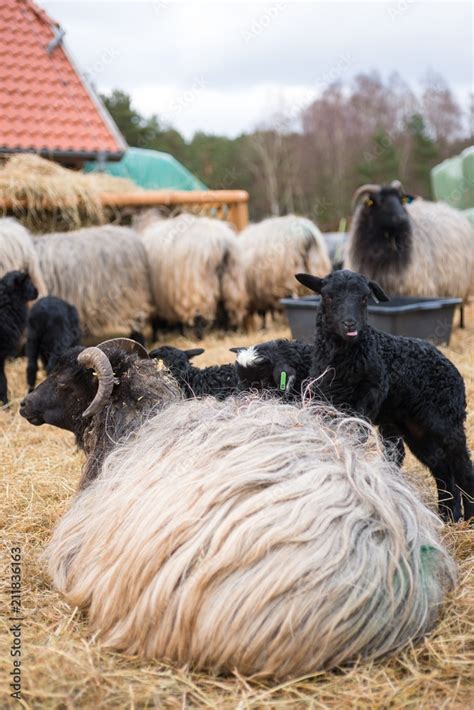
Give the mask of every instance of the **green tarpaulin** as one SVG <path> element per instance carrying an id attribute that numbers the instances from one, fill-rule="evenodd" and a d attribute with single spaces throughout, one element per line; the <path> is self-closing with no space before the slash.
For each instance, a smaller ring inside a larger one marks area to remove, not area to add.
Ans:
<path id="1" fill-rule="evenodd" d="M 117 162 L 109 162 L 100 168 L 107 173 L 115 176 L 127 178 L 144 189 L 207 190 L 206 186 L 171 155 L 163 152 L 138 148 L 129 148 L 122 159 Z M 99 164 L 95 161 L 84 164 L 85 173 L 99 170 Z"/>
<path id="2" fill-rule="evenodd" d="M 431 180 L 435 199 L 446 202 L 453 207 L 463 210 L 474 208 L 474 146 L 466 148 L 460 155 L 448 159 L 433 168 L 431 172 Z"/>

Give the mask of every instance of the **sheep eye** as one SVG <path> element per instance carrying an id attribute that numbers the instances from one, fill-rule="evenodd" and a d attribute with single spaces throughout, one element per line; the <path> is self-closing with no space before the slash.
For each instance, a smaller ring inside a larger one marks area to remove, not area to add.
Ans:
<path id="1" fill-rule="evenodd" d="M 362 302 L 364 305 L 368 303 L 368 296 L 366 296 L 362 298 Z"/>
<path id="2" fill-rule="evenodd" d="M 374 203 L 375 202 L 371 199 L 369 198 L 365 201 L 365 205 L 368 207 L 372 206 Z"/>

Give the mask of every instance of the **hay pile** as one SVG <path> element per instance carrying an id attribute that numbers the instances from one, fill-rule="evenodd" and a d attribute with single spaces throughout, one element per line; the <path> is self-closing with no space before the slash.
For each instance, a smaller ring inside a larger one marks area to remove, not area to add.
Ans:
<path id="1" fill-rule="evenodd" d="M 107 221 L 110 216 L 100 202 L 99 195 L 103 192 L 130 192 L 140 189 L 129 180 L 100 173 L 84 173 L 67 169 L 58 164 L 35 155 L 26 153 L 11 156 L 0 169 L 0 198 L 11 200 L 12 204 L 11 212 L 28 228 L 37 232 L 64 231 L 92 224 L 101 224 Z M 53 204 L 55 209 L 44 207 Z M 26 199 L 27 209 L 23 204 Z"/>
<path id="2" fill-rule="evenodd" d="M 3 540 L 2 593 L 8 594 L 7 566 L 9 549 L 18 544 L 22 549 L 23 591 L 23 698 L 26 707 L 57 708 L 211 708 L 220 709 L 273 708 L 410 708 L 464 710 L 472 705 L 472 664 L 474 660 L 474 612 L 473 535 L 466 524 L 446 526 L 445 535 L 459 565 L 459 585 L 449 598 L 441 623 L 425 641 L 390 658 L 331 673 L 324 673 L 274 686 L 240 677 L 219 678 L 154 663 L 145 663 L 110 652 L 103 652 L 89 635 L 87 621 L 67 606 L 52 588 L 38 559 L 56 522 L 65 510 L 78 482 L 82 455 L 74 450 L 72 434 L 49 427 L 34 428 L 17 415 L 18 401 L 25 391 L 25 360 L 18 360 L 7 367 L 12 399 L 16 398 L 10 411 L 0 410 L 0 450 L 2 490 L 0 520 L 4 522 Z M 450 348 L 444 350 L 462 372 L 467 384 L 470 410 L 467 426 L 471 449 L 474 449 L 474 306 L 466 311 L 467 330 L 455 332 Z M 213 334 L 202 343 L 207 352 L 195 360 L 200 365 L 231 361 L 228 345 L 248 345 L 257 340 L 290 335 L 286 329 L 249 336 Z M 0 641 L 0 707 L 9 707 L 10 636 L 5 625 Z M 407 473 L 421 489 L 429 505 L 435 505 L 436 491 L 432 477 L 409 455 L 406 464 Z M 169 341 L 180 347 L 191 347 L 195 342 L 180 337 Z"/>

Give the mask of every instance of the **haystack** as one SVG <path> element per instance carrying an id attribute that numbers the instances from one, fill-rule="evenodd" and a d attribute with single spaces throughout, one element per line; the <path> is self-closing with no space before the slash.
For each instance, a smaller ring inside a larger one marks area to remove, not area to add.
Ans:
<path id="1" fill-rule="evenodd" d="M 45 232 L 74 229 L 91 224 L 101 224 L 107 221 L 110 216 L 100 201 L 100 194 L 104 192 L 131 192 L 139 189 L 134 183 L 128 180 L 101 173 L 86 174 L 65 168 L 58 164 L 34 154 L 19 154 L 10 157 L 0 170 L 0 210 L 11 213 L 16 217 L 29 229 L 36 232 Z M 8 201 L 8 207 L 2 206 L 3 201 Z"/>

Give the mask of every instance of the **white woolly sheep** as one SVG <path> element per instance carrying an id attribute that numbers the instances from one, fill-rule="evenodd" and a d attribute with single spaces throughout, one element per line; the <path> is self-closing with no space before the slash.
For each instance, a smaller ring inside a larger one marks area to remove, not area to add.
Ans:
<path id="1" fill-rule="evenodd" d="M 434 296 L 461 297 L 465 302 L 474 287 L 474 232 L 470 223 L 462 213 L 446 204 L 417 199 L 405 194 L 399 181 L 393 181 L 390 186 L 364 185 L 356 191 L 353 202 L 355 207 L 344 260 L 344 268 L 359 272 L 376 281 L 391 295 L 430 297 Z"/>
<path id="2" fill-rule="evenodd" d="M 111 344 L 72 353 L 63 373 L 57 370 L 22 402 L 21 413 L 36 425 L 46 421 L 65 427 L 62 410 L 69 411 L 67 429 L 81 427 L 89 476 L 53 535 L 47 554 L 54 583 L 72 605 L 85 609 L 101 643 L 133 655 L 188 664 L 195 668 L 284 678 L 302 675 L 356 660 L 389 653 L 425 634 L 435 624 L 445 592 L 453 582 L 453 563 L 438 539 L 439 522 L 383 455 L 371 426 L 323 408 L 285 405 L 250 397 L 230 398 L 221 403 L 212 398 L 176 401 L 176 394 L 155 370 L 145 355 L 120 353 Z M 157 412 L 147 417 L 142 405 L 151 386 L 156 393 L 147 405 Z M 65 394 L 62 384 L 68 372 L 78 397 Z M 132 404 L 133 416 L 124 416 L 123 398 Z M 137 406 L 141 407 L 141 427 L 137 428 Z M 92 368 L 98 373 L 98 387 L 92 376 Z"/>
<path id="3" fill-rule="evenodd" d="M 13 218 L 0 218 L 0 278 L 10 271 L 19 271 L 28 273 L 38 292 L 39 297 L 46 296 L 48 292 L 41 271 L 38 259 L 31 236 L 27 230 Z"/>
<path id="4" fill-rule="evenodd" d="M 249 314 L 260 314 L 264 321 L 266 313 L 280 309 L 279 299 L 286 297 L 304 295 L 305 289 L 295 282 L 294 274 L 299 272 L 301 266 L 311 264 L 313 272 L 323 276 L 332 269 L 325 241 L 319 229 L 309 219 L 292 215 L 281 217 L 273 217 L 249 226 L 241 232 L 238 238 L 244 257 L 247 289 L 249 297 Z"/>
<path id="5" fill-rule="evenodd" d="M 110 225 L 104 225 L 63 233 L 54 233 L 35 238 L 35 244 L 42 272 L 50 293 L 72 304 L 77 308 L 84 334 L 100 335 L 106 332 L 133 332 L 138 336 L 151 312 L 152 302 L 148 264 L 145 250 L 136 233 L 131 229 Z"/>
<path id="6" fill-rule="evenodd" d="M 181 324 L 198 327 L 198 335 L 202 335 L 202 325 L 214 323 L 220 316 L 220 309 L 224 310 L 226 325 L 240 327 L 245 314 L 247 301 L 244 276 L 238 239 L 228 224 L 219 220 L 183 214 L 173 219 L 159 220 L 147 227 L 141 236 L 148 255 L 156 315 L 170 324 Z"/>

